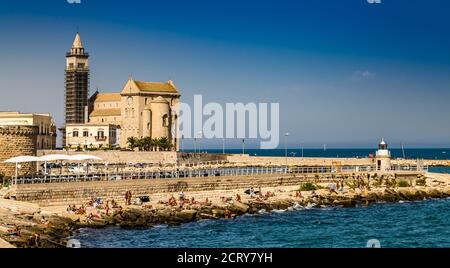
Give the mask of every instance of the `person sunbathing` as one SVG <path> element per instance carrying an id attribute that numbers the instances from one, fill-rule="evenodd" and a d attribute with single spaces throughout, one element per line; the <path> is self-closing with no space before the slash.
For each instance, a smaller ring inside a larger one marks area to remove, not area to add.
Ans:
<path id="1" fill-rule="evenodd" d="M 7 230 L 7 235 L 12 236 L 20 236 L 20 234 L 21 228 L 18 226 L 16 226 Z"/>

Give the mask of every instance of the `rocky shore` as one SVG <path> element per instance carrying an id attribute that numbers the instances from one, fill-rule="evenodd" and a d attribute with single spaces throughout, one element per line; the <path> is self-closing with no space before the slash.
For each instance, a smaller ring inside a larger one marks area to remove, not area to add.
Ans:
<path id="1" fill-rule="evenodd" d="M 68 238 L 81 228 L 104 228 L 110 226 L 119 226 L 125 228 L 149 228 L 161 224 L 176 225 L 204 219 L 218 219 L 225 218 L 230 219 L 246 214 L 256 214 L 262 211 L 306 209 L 334 206 L 346 207 L 365 206 L 378 202 L 421 201 L 425 199 L 450 197 L 450 175 L 436 174 L 429 174 L 425 177 L 419 178 L 415 183 L 400 182 L 393 179 L 374 179 L 365 181 L 361 178 L 352 179 L 345 182 L 343 189 L 339 187 L 340 183 L 332 184 L 308 184 L 296 186 L 267 188 L 260 190 L 255 190 L 256 194 L 249 195 L 244 193 L 246 189 L 230 191 L 228 196 L 224 196 L 213 201 L 192 201 L 193 193 L 186 193 L 185 201 L 180 201 L 178 197 L 170 197 L 168 202 L 159 201 L 145 203 L 137 205 L 118 205 L 114 208 L 101 205 L 95 207 L 85 204 L 78 204 L 86 211 L 80 211 L 81 207 L 69 212 L 67 207 L 40 207 L 29 203 L 0 199 L 0 247 L 37 248 L 57 248 L 66 247 Z"/>

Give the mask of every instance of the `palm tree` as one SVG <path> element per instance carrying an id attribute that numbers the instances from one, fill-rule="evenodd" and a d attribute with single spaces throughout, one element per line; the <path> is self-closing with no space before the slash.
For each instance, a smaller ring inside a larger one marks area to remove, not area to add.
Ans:
<path id="1" fill-rule="evenodd" d="M 152 149 L 153 145 L 153 140 L 149 137 L 144 137 L 142 140 L 142 144 L 144 152 L 145 151 L 150 151 Z"/>
<path id="2" fill-rule="evenodd" d="M 158 140 L 158 142 L 160 147 L 163 151 L 167 151 L 171 150 L 173 146 L 171 140 L 170 141 L 167 137 L 163 137 Z"/>
<path id="3" fill-rule="evenodd" d="M 138 147 L 138 139 L 134 137 L 129 137 L 127 140 L 127 142 L 130 148 L 133 150 Z"/>

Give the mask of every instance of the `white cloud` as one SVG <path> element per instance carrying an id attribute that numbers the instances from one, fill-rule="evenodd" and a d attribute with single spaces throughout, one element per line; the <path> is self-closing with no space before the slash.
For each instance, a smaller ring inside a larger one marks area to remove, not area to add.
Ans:
<path id="1" fill-rule="evenodd" d="M 354 81 L 371 80 L 375 79 L 376 78 L 376 74 L 367 70 L 362 71 L 360 70 L 354 72 L 351 78 Z"/>

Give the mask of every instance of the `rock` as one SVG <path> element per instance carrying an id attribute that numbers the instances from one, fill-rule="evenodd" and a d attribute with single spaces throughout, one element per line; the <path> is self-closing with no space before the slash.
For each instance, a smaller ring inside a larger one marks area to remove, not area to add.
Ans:
<path id="1" fill-rule="evenodd" d="M 197 211 L 195 210 L 184 210 L 180 212 L 177 212 L 175 215 L 175 217 L 180 219 L 183 222 L 190 222 L 195 220 L 197 213 Z"/>
<path id="2" fill-rule="evenodd" d="M 142 212 L 141 210 L 135 209 L 131 209 L 124 211 L 121 216 L 122 216 L 123 220 L 130 221 L 132 222 L 135 221 L 141 216 Z"/>
<path id="3" fill-rule="evenodd" d="M 384 192 L 380 197 L 382 201 L 393 202 L 395 202 L 399 200 L 397 193 L 394 190 L 386 188 Z"/>
<path id="4" fill-rule="evenodd" d="M 220 209 L 216 208 L 217 209 L 212 209 L 212 214 L 214 217 L 218 217 L 221 218 L 225 216 L 225 214 L 224 209 Z"/>
<path id="5" fill-rule="evenodd" d="M 233 206 L 229 209 L 234 212 L 238 212 L 240 214 L 244 214 L 248 212 L 250 208 L 251 207 L 243 203 L 239 202 L 234 202 Z"/>
<path id="6" fill-rule="evenodd" d="M 290 200 L 280 200 L 276 201 L 270 203 L 272 204 L 270 204 L 273 210 L 274 209 L 281 210 L 285 210 L 292 206 L 293 206 L 293 202 Z M 314 203 L 318 203 L 318 200 L 317 202 Z"/>
<path id="7" fill-rule="evenodd" d="M 350 199 L 345 199 L 347 200 L 336 200 L 332 203 L 338 206 L 342 206 L 346 208 L 353 207 L 355 207 L 356 203 L 355 201 Z"/>

